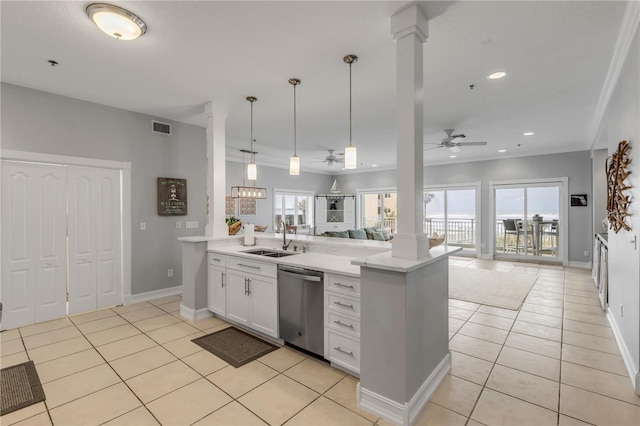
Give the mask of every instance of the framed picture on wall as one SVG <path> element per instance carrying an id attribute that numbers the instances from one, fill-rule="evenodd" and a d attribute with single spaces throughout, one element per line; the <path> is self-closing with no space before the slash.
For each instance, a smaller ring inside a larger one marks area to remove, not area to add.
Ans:
<path id="1" fill-rule="evenodd" d="M 571 202 L 570 206 L 586 206 L 588 205 L 587 200 L 587 194 L 571 194 L 570 198 Z"/>
<path id="2" fill-rule="evenodd" d="M 157 180 L 157 201 L 158 215 L 163 216 L 182 216 L 187 215 L 187 183 L 186 179 L 172 178 L 167 178 L 159 177 Z"/>

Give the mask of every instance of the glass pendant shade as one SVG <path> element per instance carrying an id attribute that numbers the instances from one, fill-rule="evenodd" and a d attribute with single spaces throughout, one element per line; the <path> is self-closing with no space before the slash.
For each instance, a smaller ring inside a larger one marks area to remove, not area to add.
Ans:
<path id="1" fill-rule="evenodd" d="M 294 154 L 294 155 L 290 157 L 290 168 L 289 173 L 290 175 L 294 175 L 296 176 L 300 174 L 300 157 Z"/>
<path id="2" fill-rule="evenodd" d="M 110 36 L 119 40 L 133 40 L 146 33 L 147 28 L 145 23 L 134 14 L 126 10 L 116 6 L 105 4 L 95 3 L 88 6 L 86 10 L 88 15 L 100 30 Z"/>
<path id="3" fill-rule="evenodd" d="M 257 168 L 256 164 L 252 162 L 248 164 L 247 169 L 247 176 L 248 180 L 253 181 L 257 180 Z"/>
<path id="4" fill-rule="evenodd" d="M 357 167 L 357 156 L 356 147 L 352 146 L 347 146 L 345 149 L 345 169 L 356 169 Z"/>

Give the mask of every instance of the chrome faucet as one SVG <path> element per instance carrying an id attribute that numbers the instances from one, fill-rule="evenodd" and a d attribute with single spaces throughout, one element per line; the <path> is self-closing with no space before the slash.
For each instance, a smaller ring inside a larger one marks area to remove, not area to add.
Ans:
<path id="1" fill-rule="evenodd" d="M 292 239 L 287 242 L 286 237 L 286 225 L 284 221 L 281 221 L 282 230 L 283 234 L 283 244 L 282 248 L 286 251 L 293 240 Z"/>

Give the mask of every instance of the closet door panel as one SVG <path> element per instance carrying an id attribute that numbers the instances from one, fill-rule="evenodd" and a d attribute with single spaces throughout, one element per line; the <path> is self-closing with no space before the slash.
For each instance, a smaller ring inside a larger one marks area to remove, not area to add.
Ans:
<path id="1" fill-rule="evenodd" d="M 68 178 L 68 240 L 69 262 L 69 315 L 90 311 L 96 309 L 96 261 L 95 240 L 96 210 L 95 169 L 76 167 L 69 167 Z"/>
<path id="2" fill-rule="evenodd" d="M 116 305 L 121 303 L 121 258 L 120 207 L 121 203 L 120 196 L 120 170 L 96 169 L 97 191 L 97 213 L 96 236 L 97 242 L 96 246 L 97 264 L 97 308 L 102 308 Z"/>
<path id="3" fill-rule="evenodd" d="M 66 209 L 66 171 L 65 167 L 51 166 L 49 170 L 45 170 L 38 176 L 37 205 L 41 206 L 32 212 L 37 216 L 38 228 L 36 251 L 37 264 L 35 300 L 36 311 L 35 322 L 41 322 L 66 316 L 66 284 L 67 278 L 66 231 L 67 222 Z"/>

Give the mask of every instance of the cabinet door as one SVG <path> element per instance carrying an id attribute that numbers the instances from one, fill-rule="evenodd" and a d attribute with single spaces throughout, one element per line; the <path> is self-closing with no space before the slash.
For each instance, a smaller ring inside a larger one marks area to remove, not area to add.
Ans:
<path id="1" fill-rule="evenodd" d="M 255 276 L 249 276 L 249 287 L 251 299 L 251 321 L 250 326 L 256 330 L 273 337 L 278 337 L 278 297 L 276 280 Z"/>
<path id="2" fill-rule="evenodd" d="M 246 275 L 232 271 L 227 271 L 227 318 L 249 327 L 250 309 L 250 296 L 246 294 L 247 292 L 247 288 Z"/>
<path id="3" fill-rule="evenodd" d="M 327 210 L 326 201 L 325 197 L 315 198 L 315 222 L 316 226 L 326 224 L 327 221 L 326 216 Z"/>
<path id="4" fill-rule="evenodd" d="M 226 292 L 225 273 L 225 269 L 211 266 L 209 266 L 208 275 L 208 309 L 217 315 L 222 317 L 226 317 Z"/>
<path id="5" fill-rule="evenodd" d="M 344 220 L 345 224 L 350 224 L 355 225 L 356 218 L 355 209 L 355 199 L 347 196 L 344 200 Z"/>

